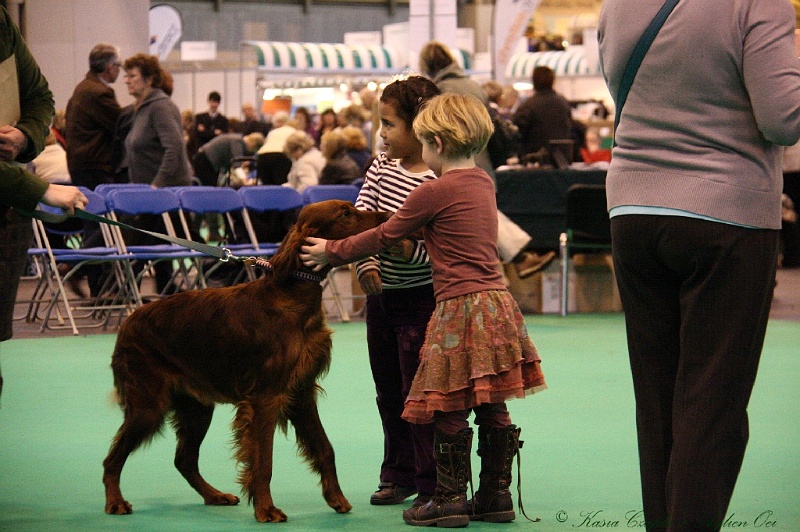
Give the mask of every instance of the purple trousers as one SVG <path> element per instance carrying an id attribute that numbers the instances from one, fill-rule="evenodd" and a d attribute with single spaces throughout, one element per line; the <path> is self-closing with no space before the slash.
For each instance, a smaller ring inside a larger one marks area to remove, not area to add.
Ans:
<path id="1" fill-rule="evenodd" d="M 413 424 L 401 419 L 405 401 L 419 364 L 419 353 L 424 341 L 428 321 L 435 307 L 432 284 L 404 289 L 383 290 L 381 294 L 368 296 L 366 307 L 367 340 L 370 364 L 375 385 L 377 406 L 384 432 L 384 455 L 380 473 L 380 482 L 390 482 L 403 486 L 415 486 L 420 495 L 432 495 L 436 485 L 436 467 L 433 455 L 433 424 Z"/>

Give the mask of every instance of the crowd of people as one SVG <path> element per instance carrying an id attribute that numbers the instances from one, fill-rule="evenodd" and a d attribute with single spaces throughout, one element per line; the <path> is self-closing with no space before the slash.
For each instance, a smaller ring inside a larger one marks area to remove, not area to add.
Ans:
<path id="1" fill-rule="evenodd" d="M 166 187 L 193 182 L 212 186 L 227 183 L 232 165 L 245 159 L 244 170 L 254 172 L 248 183 L 287 184 L 300 190 L 312 183 L 344 183 L 363 178 L 375 155 L 381 151 L 381 137 L 373 130 L 376 93 L 366 88 L 359 92 L 358 102 L 336 111 L 330 107 L 317 113 L 304 107 L 264 115 L 250 102 L 243 103 L 240 116 L 225 116 L 220 110 L 222 96 L 217 90 L 208 93 L 206 110 L 196 113 L 191 110 L 178 111 L 171 98 L 172 78 L 153 55 L 139 54 L 124 60 L 116 46 L 105 43 L 96 45 L 89 55 L 89 72 L 70 97 L 66 110 L 55 114 L 45 150 L 28 168 L 51 182 L 70 182 L 93 189 L 100 183 L 138 182 Z M 596 151 L 598 131 L 587 131 L 571 118 L 569 103 L 553 90 L 554 72 L 547 67 L 538 67 L 533 75 L 535 94 L 520 104 L 519 94 L 511 85 L 503 86 L 493 81 L 480 86 L 465 76 L 445 45 L 432 42 L 422 52 L 428 56 L 419 68 L 439 86 L 470 92 L 488 105 L 496 132 L 485 152 L 479 155 L 479 165 L 490 171 L 503 165 L 529 161 L 552 163 L 541 151 L 550 140 L 572 140 L 575 144 L 575 159 L 591 163 L 610 160 L 610 150 Z M 122 73 L 132 104 L 122 108 L 111 86 Z M 322 157 L 308 146 L 323 151 L 323 138 L 333 131 L 337 148 L 323 157 L 328 167 L 321 182 Z M 286 140 L 296 132 L 293 145 L 287 148 Z M 343 135 L 346 147 L 341 149 Z"/>

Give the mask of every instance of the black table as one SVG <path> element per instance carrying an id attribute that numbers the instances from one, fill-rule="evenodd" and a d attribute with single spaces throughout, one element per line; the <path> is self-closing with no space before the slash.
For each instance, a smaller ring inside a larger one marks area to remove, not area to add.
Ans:
<path id="1" fill-rule="evenodd" d="M 550 170 L 532 169 L 530 170 L 510 170 L 496 172 L 498 209 L 506 215 L 531 235 L 532 241 L 529 247 L 539 249 L 557 249 L 559 245 L 559 237 L 565 228 L 566 192 L 569 186 L 576 183 L 589 184 L 605 184 L 606 170 L 576 170 L 568 169 L 560 170 L 554 169 Z"/>

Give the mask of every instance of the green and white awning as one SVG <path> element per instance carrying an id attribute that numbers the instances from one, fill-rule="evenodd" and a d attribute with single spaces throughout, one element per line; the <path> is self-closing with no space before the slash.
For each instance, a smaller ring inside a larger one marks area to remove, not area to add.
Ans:
<path id="1" fill-rule="evenodd" d="M 393 75 L 399 73 L 405 66 L 394 49 L 384 46 L 281 42 L 271 41 L 243 41 L 242 45 L 252 48 L 256 55 L 258 70 L 279 73 L 316 74 L 362 74 Z"/>
<path id="2" fill-rule="evenodd" d="M 505 76 L 508 81 L 513 82 L 521 81 L 530 82 L 534 68 L 538 66 L 547 66 L 554 70 L 557 76 L 593 76 L 601 74 L 597 61 L 590 61 L 583 46 L 572 46 L 564 51 L 529 52 L 514 54 L 506 66 Z"/>

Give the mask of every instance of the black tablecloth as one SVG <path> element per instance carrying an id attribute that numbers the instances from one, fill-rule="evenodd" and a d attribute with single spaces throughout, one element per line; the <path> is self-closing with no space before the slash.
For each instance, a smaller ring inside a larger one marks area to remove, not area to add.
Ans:
<path id="1" fill-rule="evenodd" d="M 559 245 L 559 237 L 565 228 L 566 192 L 569 186 L 576 183 L 593 184 L 605 184 L 606 170 L 534 170 L 512 170 L 496 172 L 498 209 L 509 217 L 531 235 L 532 241 L 529 247 L 539 249 L 557 249 Z"/>

